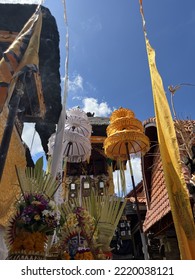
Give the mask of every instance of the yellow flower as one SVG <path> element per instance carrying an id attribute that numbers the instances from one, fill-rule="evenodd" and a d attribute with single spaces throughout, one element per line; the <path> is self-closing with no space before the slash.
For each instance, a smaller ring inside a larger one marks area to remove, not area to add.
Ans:
<path id="1" fill-rule="evenodd" d="M 44 252 L 47 239 L 46 235 L 42 233 L 38 232 L 33 232 L 33 233 L 21 231 L 17 237 L 15 238 L 11 248 L 11 251 L 17 251 L 24 250 L 27 252 L 33 251 L 38 252 Z"/>
<path id="2" fill-rule="evenodd" d="M 65 260 L 70 260 L 70 256 L 69 253 L 66 252 L 65 251 L 63 256 Z"/>
<path id="3" fill-rule="evenodd" d="M 93 254 L 89 251 L 85 251 L 87 252 L 77 252 L 75 256 L 75 260 L 93 260 L 94 258 L 93 259 Z"/>
<path id="4" fill-rule="evenodd" d="M 36 221 L 40 220 L 41 216 L 40 218 L 40 215 L 36 214 L 34 217 L 34 221 L 35 219 Z"/>
<path id="5" fill-rule="evenodd" d="M 42 204 L 41 203 L 40 201 L 32 201 L 31 204 L 38 205 Z"/>

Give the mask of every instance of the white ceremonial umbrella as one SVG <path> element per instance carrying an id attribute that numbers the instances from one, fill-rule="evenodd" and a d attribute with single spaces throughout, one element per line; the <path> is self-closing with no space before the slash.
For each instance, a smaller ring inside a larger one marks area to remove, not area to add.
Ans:
<path id="1" fill-rule="evenodd" d="M 88 118 L 85 112 L 78 108 L 73 108 L 75 109 L 68 110 L 63 132 L 64 134 L 62 144 L 62 153 L 63 163 L 61 167 L 61 171 L 65 169 L 67 162 L 72 163 L 78 163 L 88 161 L 91 155 L 91 145 L 90 138 L 92 130 L 92 127 L 88 120 Z M 54 149 L 56 138 L 56 133 L 51 135 L 48 144 L 48 155 L 53 156 Z M 58 197 L 60 197 L 61 190 L 59 189 Z M 80 194 L 81 198 L 82 196 L 81 192 Z M 65 172 L 64 174 L 63 176 L 65 176 Z M 62 177 L 60 180 L 61 181 Z"/>
<path id="2" fill-rule="evenodd" d="M 81 134 L 78 133 L 73 131 L 68 130 L 64 130 L 64 137 L 62 145 L 63 154 L 63 158 L 67 158 L 67 162 L 76 162 L 76 163 L 85 161 L 90 158 L 91 152 L 91 143 L 89 139 Z M 51 136 L 48 143 L 48 155 L 53 155 L 53 151 L 54 147 L 56 134 L 55 133 L 51 135 Z"/>
<path id="3" fill-rule="evenodd" d="M 81 109 L 77 107 L 78 108 L 72 108 L 66 111 L 68 117 L 71 116 L 75 116 L 79 118 L 79 117 L 85 119 L 87 122 L 88 120 L 88 118 L 86 113 Z"/>
<path id="4" fill-rule="evenodd" d="M 67 157 L 67 162 L 81 162 L 85 161 L 90 158 L 91 152 L 91 143 L 89 139 L 81 134 L 69 130 L 65 130 L 63 145 L 63 153 L 64 157 Z"/>
<path id="5" fill-rule="evenodd" d="M 92 130 L 92 127 L 88 120 L 80 116 L 72 115 L 67 115 L 67 117 L 65 125 L 65 130 L 76 132 L 88 138 L 90 138 Z"/>

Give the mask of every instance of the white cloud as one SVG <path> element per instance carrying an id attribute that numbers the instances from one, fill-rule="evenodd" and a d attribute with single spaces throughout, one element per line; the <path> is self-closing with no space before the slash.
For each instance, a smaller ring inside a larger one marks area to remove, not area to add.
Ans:
<path id="1" fill-rule="evenodd" d="M 95 114 L 95 116 L 104 117 L 108 116 L 112 111 L 111 109 L 106 102 L 104 102 L 98 103 L 98 100 L 94 98 L 84 98 L 82 102 L 83 102 L 83 106 L 84 105 L 82 109 L 86 112 L 96 113 Z"/>
<path id="2" fill-rule="evenodd" d="M 132 156 L 131 161 L 133 172 L 133 173 L 135 184 L 136 185 L 142 180 L 142 176 L 141 163 L 141 159 L 138 157 L 133 158 Z M 127 163 L 127 171 L 126 169 L 127 180 L 126 178 L 127 189 L 130 190 L 132 189 L 132 183 L 130 173 L 129 166 Z"/>
<path id="3" fill-rule="evenodd" d="M 76 95 L 72 97 L 72 100 L 76 100 L 80 101 L 84 98 L 81 96 L 76 96 Z"/>
<path id="4" fill-rule="evenodd" d="M 74 76 L 72 80 L 70 78 L 68 81 L 68 95 L 69 93 L 71 94 L 71 98 L 72 100 L 76 100 L 81 101 L 83 97 L 81 96 L 81 92 L 83 92 L 83 79 L 81 75 L 80 74 L 76 74 L 78 75 Z M 65 81 L 65 77 L 61 77 L 61 87 L 63 90 L 61 94 L 62 98 L 62 101 L 64 98 L 64 91 Z"/>
<path id="5" fill-rule="evenodd" d="M 140 157 L 131 157 L 131 163 L 133 171 L 133 173 L 135 184 L 136 186 L 142 179 L 141 162 L 141 161 Z M 127 193 L 131 191 L 133 189 L 131 176 L 128 161 L 127 163 L 125 173 L 126 185 L 126 189 Z M 115 170 L 117 171 L 113 172 L 113 178 L 115 189 L 115 193 L 118 193 L 117 173 L 120 171 Z M 120 180 L 119 181 L 119 189 L 120 187 Z M 119 178 L 120 179 L 120 175 Z"/>
<path id="6" fill-rule="evenodd" d="M 97 92 L 97 91 L 96 87 L 92 84 L 90 82 L 86 81 L 86 84 L 85 82 L 88 92 L 92 93 L 90 92 Z"/>
<path id="7" fill-rule="evenodd" d="M 72 81 L 70 79 L 69 82 L 68 87 L 69 91 L 73 92 L 74 93 L 78 91 L 79 90 L 83 90 L 83 77 L 82 79 L 81 75 L 78 74 Z"/>
<path id="8" fill-rule="evenodd" d="M 99 16 L 95 15 L 97 16 L 94 16 L 90 18 L 89 18 L 84 22 L 81 23 L 81 26 L 84 31 L 89 32 L 89 31 L 94 32 L 98 32 L 102 30 L 102 24 L 100 20 Z"/>
<path id="9" fill-rule="evenodd" d="M 26 143 L 30 150 L 32 156 L 34 156 L 38 153 L 43 152 L 43 148 L 42 147 L 40 138 L 37 132 L 35 132 L 35 124 L 33 123 L 24 123 L 24 126 L 22 134 L 22 138 L 25 143 Z"/>

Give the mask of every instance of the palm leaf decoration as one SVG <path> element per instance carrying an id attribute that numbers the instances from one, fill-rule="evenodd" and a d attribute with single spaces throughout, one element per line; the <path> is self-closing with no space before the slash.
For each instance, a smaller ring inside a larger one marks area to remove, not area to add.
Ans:
<path id="1" fill-rule="evenodd" d="M 122 198 L 109 195 L 101 196 L 96 195 L 92 192 L 91 196 L 82 198 L 82 207 L 86 209 L 90 214 L 91 216 L 95 218 L 96 227 L 98 231 L 98 235 L 96 247 L 102 248 L 103 251 L 109 251 L 110 247 L 109 246 L 114 234 L 116 228 L 124 210 L 127 201 Z M 72 199 L 62 204 L 61 204 L 59 208 L 62 216 L 65 220 L 68 214 L 71 213 L 72 209 L 76 207 L 80 207 L 80 199 Z"/>
<path id="2" fill-rule="evenodd" d="M 43 170 L 43 158 L 41 157 L 42 158 L 38 159 L 36 163 L 34 168 L 27 167 L 26 169 L 16 167 L 16 171 L 18 179 L 22 194 L 23 194 L 24 198 L 26 193 L 36 194 L 43 194 L 48 197 L 51 198 L 53 197 L 59 186 L 58 187 L 58 182 L 48 173 Z"/>
<path id="3" fill-rule="evenodd" d="M 114 234 L 116 228 L 124 210 L 124 208 L 126 204 L 126 199 L 125 201 L 121 198 L 120 197 L 108 196 L 104 196 L 102 197 L 97 197 L 96 203 L 96 207 L 99 211 L 98 210 L 99 217 L 97 225 L 98 231 L 98 242 L 101 247 L 106 251 L 110 250 L 109 249 L 109 246 Z"/>

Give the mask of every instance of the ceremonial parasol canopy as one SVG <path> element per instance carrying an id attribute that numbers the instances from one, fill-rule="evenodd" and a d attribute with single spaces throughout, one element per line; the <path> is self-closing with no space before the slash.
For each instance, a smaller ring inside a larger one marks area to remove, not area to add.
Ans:
<path id="1" fill-rule="evenodd" d="M 70 162 L 83 162 L 90 158 L 91 152 L 91 144 L 89 138 L 86 137 L 78 133 L 66 130 L 65 133 L 65 135 L 63 143 L 63 153 L 64 157 L 67 157 L 67 161 Z"/>
<path id="2" fill-rule="evenodd" d="M 91 125 L 88 120 L 87 120 L 81 116 L 76 116 L 76 114 L 71 115 L 67 114 L 67 119 L 65 125 L 65 130 L 69 131 L 73 131 L 78 133 L 88 138 L 92 135 L 91 134 L 92 129 Z"/>
<path id="3" fill-rule="evenodd" d="M 144 154 L 148 151 L 150 147 L 149 138 L 144 134 L 144 130 L 141 122 L 135 118 L 134 114 L 131 110 L 123 108 L 119 108 L 113 112 L 110 118 L 110 124 L 107 128 L 107 137 L 104 142 L 104 147 L 105 153 L 108 157 L 112 159 L 121 161 L 128 160 L 133 189 L 135 198 L 136 208 L 139 224 L 141 237 L 145 259 L 148 259 L 147 250 L 146 240 L 143 231 L 141 216 L 139 211 L 139 207 L 135 185 L 132 166 L 131 165 L 131 161 L 130 154 L 134 154 L 139 153 Z"/>
<path id="4" fill-rule="evenodd" d="M 76 108 L 72 108 L 66 112 L 68 117 L 70 116 L 74 116 L 78 118 L 81 118 L 87 121 L 88 123 L 88 118 L 86 113 L 81 109 L 78 107 L 74 107 Z"/>
<path id="5" fill-rule="evenodd" d="M 128 159 L 129 154 L 141 152 L 143 155 L 148 151 L 150 146 L 148 137 L 143 133 L 143 127 L 141 122 L 135 118 L 134 114 L 131 110 L 123 108 L 118 108 L 120 109 L 114 111 L 110 118 L 110 124 L 107 128 L 107 137 L 104 142 L 104 147 L 106 155 L 110 158 L 115 160 L 119 159 L 124 160 Z"/>
<path id="6" fill-rule="evenodd" d="M 91 154 L 91 144 L 90 139 L 92 128 L 88 120 L 88 118 L 85 112 L 78 108 L 74 108 L 67 111 L 67 118 L 65 123 L 65 127 L 63 140 L 62 145 L 63 154 L 63 158 L 66 158 L 67 162 L 73 162 L 77 163 L 79 162 L 83 162 L 89 159 Z M 55 143 L 56 134 L 54 132 L 50 138 L 48 144 L 49 155 L 53 155 L 53 151 Z"/>

